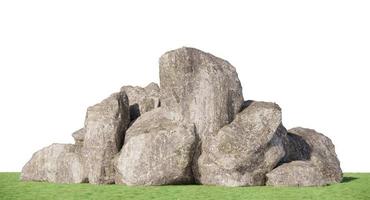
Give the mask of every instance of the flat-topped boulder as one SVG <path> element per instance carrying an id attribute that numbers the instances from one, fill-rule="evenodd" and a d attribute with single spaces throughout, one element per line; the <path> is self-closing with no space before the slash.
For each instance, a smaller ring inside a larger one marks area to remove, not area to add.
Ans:
<path id="1" fill-rule="evenodd" d="M 293 162 L 283 164 L 271 172 L 267 174 L 267 181 L 266 185 L 277 186 L 319 186 L 328 184 L 328 182 L 324 179 L 322 175 L 315 165 L 308 161 L 291 161 Z"/>

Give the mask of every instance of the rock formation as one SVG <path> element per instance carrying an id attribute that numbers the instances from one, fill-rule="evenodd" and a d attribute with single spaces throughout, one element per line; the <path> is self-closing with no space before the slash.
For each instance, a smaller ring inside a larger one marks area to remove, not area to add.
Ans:
<path id="1" fill-rule="evenodd" d="M 311 129 L 295 128 L 287 131 L 283 125 L 281 109 L 277 104 L 259 101 L 244 101 L 241 84 L 235 69 L 230 63 L 220 58 L 193 48 L 184 47 L 165 53 L 159 60 L 160 80 L 160 87 L 154 82 L 145 87 L 123 86 L 120 92 L 113 94 L 102 102 L 88 108 L 84 126 L 72 134 L 76 144 L 54 144 L 36 152 L 22 169 L 21 179 L 25 181 L 43 181 L 61 183 L 77 183 L 143 185 L 190 184 L 195 183 L 211 185 L 236 186 L 251 186 L 258 185 L 317 186 L 341 182 L 342 172 L 331 140 L 323 135 Z"/>

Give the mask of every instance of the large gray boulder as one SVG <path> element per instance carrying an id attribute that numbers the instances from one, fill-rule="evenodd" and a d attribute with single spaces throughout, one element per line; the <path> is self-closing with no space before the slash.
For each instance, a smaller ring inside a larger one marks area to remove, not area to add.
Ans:
<path id="1" fill-rule="evenodd" d="M 202 151 L 202 143 L 216 135 L 219 129 L 232 121 L 237 113 L 240 112 L 243 102 L 242 88 L 236 70 L 229 62 L 205 52 L 192 48 L 183 47 L 166 53 L 160 57 L 160 70 L 161 106 L 166 107 L 180 114 L 184 120 L 195 125 L 196 134 L 199 138 L 194 158 L 193 169 L 195 177 L 198 181 L 199 177 L 198 166 L 199 166 L 198 159 Z"/>
<path id="2" fill-rule="evenodd" d="M 143 88 L 138 86 L 123 86 L 120 91 L 124 91 L 127 95 L 129 100 L 130 110 L 130 117 L 131 121 L 133 121 L 137 119 L 142 114 L 160 106 L 160 90 L 159 86 L 155 83 L 150 83 L 150 84 Z"/>
<path id="3" fill-rule="evenodd" d="M 23 168 L 21 174 L 21 180 L 30 181 L 43 181 L 59 183 L 81 183 L 86 181 L 81 157 L 76 151 L 76 145 L 68 144 L 53 144 L 36 152 Z"/>
<path id="4" fill-rule="evenodd" d="M 335 152 L 335 148 L 331 140 L 324 135 L 315 131 L 316 130 L 298 127 L 288 130 L 288 139 L 286 143 L 286 151 L 287 153 L 283 160 L 283 165 L 276 168 L 267 175 L 268 180 L 267 185 L 292 185 L 315 186 L 341 182 L 342 178 L 342 172 L 340 167 L 340 163 Z M 312 175 L 315 176 L 315 180 L 309 179 L 301 181 Z M 305 162 L 291 162 L 296 160 L 300 160 Z M 303 169 L 309 165 L 311 169 Z M 285 176 L 289 173 L 296 175 Z M 312 174 L 312 170 L 317 173 Z"/>
<path id="5" fill-rule="evenodd" d="M 183 47 L 175 50 L 170 51 L 161 56 L 160 61 L 160 68 L 161 106 L 168 107 L 182 115 L 184 119 L 191 123 L 195 123 L 197 136 L 202 140 L 215 133 L 223 126 L 231 122 L 240 110 L 243 102 L 242 88 L 235 69 L 229 62 L 205 52 L 192 48 Z"/>
<path id="6" fill-rule="evenodd" d="M 140 116 L 127 131 L 125 139 L 125 143 L 120 153 L 116 159 L 116 183 L 131 185 L 158 185 L 191 183 L 193 180 L 191 165 L 196 142 L 196 136 L 194 132 L 194 126 L 180 122 L 178 114 L 161 108 L 157 108 Z"/>
<path id="7" fill-rule="evenodd" d="M 249 106 L 239 113 L 231 123 L 221 128 L 215 137 L 210 138 L 208 142 L 203 143 L 203 151 L 198 161 L 199 177 L 199 183 L 209 185 L 240 186 L 265 185 L 265 174 L 272 170 L 278 163 L 282 159 L 285 154 L 283 143 L 286 136 L 286 130 L 282 125 L 282 116 L 280 107 L 277 104 L 264 102 L 251 102 Z"/>
<path id="8" fill-rule="evenodd" d="M 128 98 L 124 91 L 112 94 L 110 97 L 95 105 L 88 108 L 86 116 L 84 129 L 85 133 L 83 142 L 82 153 L 84 158 L 85 168 L 89 182 L 95 184 L 103 184 L 114 183 L 114 177 L 115 175 L 113 161 L 114 155 L 118 153 L 122 146 L 125 132 L 130 121 L 129 106 Z"/>

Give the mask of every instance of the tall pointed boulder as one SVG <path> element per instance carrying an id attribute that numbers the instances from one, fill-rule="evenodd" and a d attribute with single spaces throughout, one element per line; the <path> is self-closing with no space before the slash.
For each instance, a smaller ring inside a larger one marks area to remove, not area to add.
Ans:
<path id="1" fill-rule="evenodd" d="M 95 184 L 101 184 L 114 183 L 114 178 L 115 174 L 113 162 L 114 155 L 119 152 L 123 145 L 124 135 L 130 121 L 129 104 L 126 92 L 122 91 L 121 92 L 112 94 L 110 97 L 95 105 L 88 108 L 85 121 L 85 126 L 84 128 L 85 134 L 83 142 L 82 153 L 84 158 L 85 166 L 89 182 Z"/>

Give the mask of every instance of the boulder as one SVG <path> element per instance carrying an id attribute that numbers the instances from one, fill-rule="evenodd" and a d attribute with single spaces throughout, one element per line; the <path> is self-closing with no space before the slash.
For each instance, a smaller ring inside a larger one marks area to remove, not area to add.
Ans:
<path id="1" fill-rule="evenodd" d="M 335 148 L 331 140 L 323 134 L 319 133 L 312 129 L 298 127 L 289 130 L 285 149 L 287 153 L 283 160 L 283 165 L 276 168 L 267 175 L 269 185 L 292 185 L 315 186 L 341 182 L 342 178 L 342 172 L 340 167 L 340 163 L 335 152 Z M 308 179 L 304 182 L 301 181 L 311 175 L 311 171 L 316 171 L 315 180 Z M 290 173 L 297 175 L 295 176 L 284 177 L 286 173 Z M 303 170 L 304 166 L 309 166 L 314 169 Z M 297 160 L 304 161 L 305 164 L 301 164 L 304 162 L 291 162 Z M 295 170 L 299 170 L 296 173 Z"/>
<path id="2" fill-rule="evenodd" d="M 127 95 L 129 100 L 130 112 L 130 117 L 131 121 L 135 120 L 142 114 L 160 106 L 160 90 L 159 86 L 155 83 L 150 83 L 150 84 L 143 88 L 138 86 L 123 86 L 120 91 L 124 91 Z"/>
<path id="3" fill-rule="evenodd" d="M 160 57 L 160 66 L 161 106 L 167 107 L 181 114 L 184 119 L 191 123 L 194 123 L 196 127 L 196 133 L 201 140 L 210 135 L 215 134 L 223 126 L 231 122 L 240 110 L 243 102 L 242 88 L 235 69 L 229 62 L 205 52 L 192 48 L 183 47 L 166 53 Z"/>
<path id="4" fill-rule="evenodd" d="M 184 120 L 195 125 L 196 134 L 199 139 L 199 143 L 197 144 L 193 167 L 194 174 L 198 182 L 199 177 L 198 166 L 199 166 L 198 159 L 202 151 L 202 142 L 206 141 L 208 137 L 212 137 L 217 133 L 219 129 L 233 120 L 235 116 L 241 109 L 243 102 L 242 88 L 236 70 L 229 62 L 205 52 L 192 48 L 183 47 L 166 53 L 160 57 L 160 66 L 161 106 L 166 107 L 180 114 Z"/>
<path id="5" fill-rule="evenodd" d="M 277 104 L 264 102 L 250 102 L 249 106 L 239 113 L 231 123 L 221 128 L 216 136 L 203 143 L 203 151 L 198 161 L 199 177 L 199 183 L 209 185 L 240 186 L 265 185 L 265 175 L 275 167 L 285 154 L 283 142 L 286 136 L 286 130 L 282 125 L 282 120 L 281 109 Z"/>
<path id="6" fill-rule="evenodd" d="M 316 186 L 323 185 L 327 184 L 327 183 L 320 172 L 318 170 L 311 162 L 307 161 L 291 161 L 293 162 L 283 164 L 277 168 L 272 171 L 272 172 L 267 174 L 267 180 L 266 185 L 281 186 Z"/>
<path id="7" fill-rule="evenodd" d="M 53 144 L 36 152 L 23 168 L 21 174 L 21 180 L 30 181 L 43 181 L 59 183 L 81 183 L 86 181 L 84 177 L 83 165 L 81 159 L 80 155 L 76 153 L 76 145 L 68 144 Z"/>
<path id="8" fill-rule="evenodd" d="M 116 183 L 131 185 L 156 185 L 179 184 L 184 184 L 193 182 L 193 177 L 191 167 L 196 141 L 196 136 L 194 132 L 194 125 L 186 124 L 179 122 L 179 116 L 175 113 L 161 108 L 157 108 L 140 116 L 126 132 L 125 143 L 120 153 L 116 159 Z"/>
<path id="9" fill-rule="evenodd" d="M 110 97 L 95 105 L 88 108 L 86 116 L 84 129 L 85 133 L 82 150 L 85 166 L 89 182 L 95 184 L 105 184 L 114 183 L 114 177 L 115 175 L 113 161 L 114 155 L 118 153 L 122 146 L 125 132 L 130 121 L 129 106 L 128 98 L 124 91 L 112 94 Z"/>

